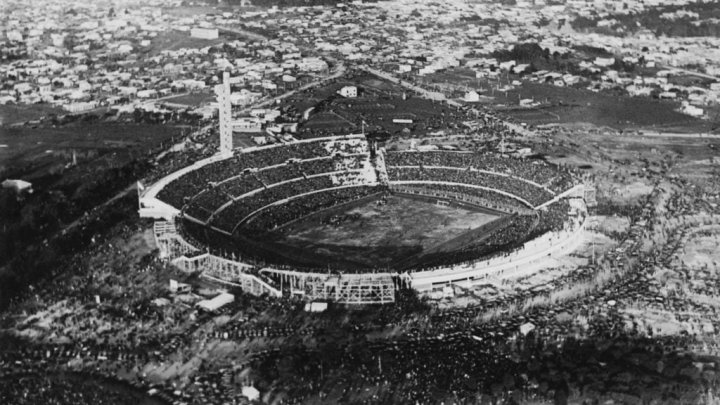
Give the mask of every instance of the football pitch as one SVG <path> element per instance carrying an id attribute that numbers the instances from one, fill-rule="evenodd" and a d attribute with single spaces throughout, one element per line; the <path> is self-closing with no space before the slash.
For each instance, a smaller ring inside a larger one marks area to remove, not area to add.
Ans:
<path id="1" fill-rule="evenodd" d="M 460 207 L 452 205 L 439 205 L 434 202 L 393 195 L 383 199 L 376 199 L 348 207 L 343 207 L 315 214 L 282 229 L 283 237 L 280 243 L 291 247 L 294 252 L 300 251 L 334 265 L 351 265 L 368 268 L 382 268 L 405 258 L 419 254 L 501 217 L 499 215 L 488 211 Z M 453 244 L 446 244 L 440 251 L 454 248 Z"/>

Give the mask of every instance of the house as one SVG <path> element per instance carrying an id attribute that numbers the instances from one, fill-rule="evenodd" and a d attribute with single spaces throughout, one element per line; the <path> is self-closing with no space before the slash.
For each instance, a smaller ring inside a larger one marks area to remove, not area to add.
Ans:
<path id="1" fill-rule="evenodd" d="M 345 86 L 339 90 L 337 93 L 346 98 L 356 98 L 358 93 L 357 88 L 356 86 Z"/>
<path id="2" fill-rule="evenodd" d="M 525 72 L 530 66 L 529 64 L 518 64 L 511 69 L 514 74 L 521 74 Z"/>
<path id="3" fill-rule="evenodd" d="M 258 390 L 252 386 L 243 386 L 241 392 L 242 396 L 246 397 L 249 401 L 253 402 L 254 401 L 258 401 L 260 398 L 260 394 L 259 390 Z"/>
<path id="4" fill-rule="evenodd" d="M 189 293 L 191 290 L 191 286 L 188 284 L 179 282 L 173 279 L 169 279 L 169 289 L 171 293 Z"/>
<path id="5" fill-rule="evenodd" d="M 136 95 L 140 98 L 150 98 L 157 97 L 157 92 L 154 90 L 139 90 L 141 91 L 137 91 Z"/>
<path id="6" fill-rule="evenodd" d="M 2 182 L 2 188 L 13 189 L 17 193 L 21 193 L 27 191 L 32 193 L 32 184 L 26 181 L 17 179 L 7 179 Z"/>
<path id="7" fill-rule="evenodd" d="M 234 302 L 234 295 L 224 292 L 211 299 L 207 300 L 202 300 L 196 304 L 199 308 L 209 312 L 214 312 L 226 305 Z"/>
<path id="8" fill-rule="evenodd" d="M 98 101 L 88 101 L 84 102 L 76 102 L 67 104 L 62 107 L 66 110 L 71 113 L 78 113 L 88 111 L 98 107 Z"/>
<path id="9" fill-rule="evenodd" d="M 695 117 L 702 117 L 705 111 L 701 108 L 690 105 L 687 101 L 683 101 L 682 104 L 680 111 L 685 114 Z"/>
<path id="10" fill-rule="evenodd" d="M 470 90 L 465 94 L 464 99 L 465 102 L 479 102 L 480 98 L 479 94 L 474 90 Z"/>
<path id="11" fill-rule="evenodd" d="M 629 95 L 634 96 L 649 96 L 652 94 L 653 88 L 644 86 L 633 85 L 627 86 L 626 89 Z"/>
<path id="12" fill-rule="evenodd" d="M 6 32 L 6 36 L 9 41 L 14 42 L 21 42 L 23 41 L 23 37 L 21 33 L 16 30 L 12 30 L 14 31 L 10 31 Z"/>
<path id="13" fill-rule="evenodd" d="M 529 322 L 520 326 L 520 332 L 522 335 L 526 335 L 535 329 L 535 325 Z"/>
<path id="14" fill-rule="evenodd" d="M 248 91 L 247 89 L 243 89 L 239 92 L 231 93 L 230 100 L 232 105 L 245 105 L 250 104 L 254 102 L 259 99 L 263 95 L 260 93 Z"/>
<path id="15" fill-rule="evenodd" d="M 261 135 L 257 136 L 253 136 L 252 139 L 253 142 L 258 145 L 265 145 L 268 143 L 267 136 Z"/>
<path id="16" fill-rule="evenodd" d="M 512 60 L 510 61 L 503 62 L 499 64 L 499 68 L 502 70 L 509 70 L 513 68 L 516 64 L 516 61 Z"/>
<path id="17" fill-rule="evenodd" d="M 328 306 L 327 302 L 310 302 L 305 304 L 305 308 L 304 308 L 306 312 L 323 312 L 327 310 Z"/>
<path id="18" fill-rule="evenodd" d="M 261 121 L 257 118 L 251 117 L 242 117 L 232 121 L 233 131 L 240 132 L 246 132 L 253 133 L 262 131 Z"/>
<path id="19" fill-rule="evenodd" d="M 308 57 L 302 59 L 298 65 L 298 69 L 305 71 L 312 71 L 316 72 L 325 70 L 329 68 L 328 64 L 323 60 L 319 58 Z"/>
<path id="20" fill-rule="evenodd" d="M 597 66 L 603 67 L 607 67 L 611 66 L 615 63 L 615 59 L 612 57 L 596 57 L 593 63 Z"/>

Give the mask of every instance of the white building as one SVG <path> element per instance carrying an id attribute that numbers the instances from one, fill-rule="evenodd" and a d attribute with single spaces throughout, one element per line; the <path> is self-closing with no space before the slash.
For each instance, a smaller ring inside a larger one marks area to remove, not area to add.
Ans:
<path id="1" fill-rule="evenodd" d="M 526 335 L 535 329 L 535 325 L 529 322 L 520 326 L 520 332 L 522 335 Z"/>
<path id="2" fill-rule="evenodd" d="M 196 38 L 204 39 L 208 40 L 217 39 L 219 38 L 219 33 L 218 29 L 202 28 L 192 28 L 190 33 L 191 37 Z"/>
<path id="3" fill-rule="evenodd" d="M 234 302 L 234 295 L 224 292 L 211 299 L 207 300 L 203 300 L 195 304 L 200 308 L 210 312 L 215 311 L 228 304 Z"/>
<path id="4" fill-rule="evenodd" d="M 695 117 L 702 117 L 704 114 L 704 110 L 701 108 L 691 105 L 685 101 L 684 100 L 681 110 L 682 113 Z"/>
<path id="5" fill-rule="evenodd" d="M 242 387 L 242 395 L 248 399 L 250 401 L 258 401 L 260 398 L 260 392 L 255 387 L 251 386 L 246 386 Z"/>
<path id="6" fill-rule="evenodd" d="M 12 189 L 18 193 L 26 191 L 32 191 L 32 184 L 26 181 L 17 179 L 7 179 L 2 182 L 2 187 Z"/>
<path id="7" fill-rule="evenodd" d="M 297 65 L 298 69 L 305 71 L 311 71 L 316 72 L 325 70 L 329 67 L 327 63 L 323 60 L 319 58 L 313 57 L 306 57 L 301 60 Z"/>
<path id="8" fill-rule="evenodd" d="M 77 113 L 92 110 L 98 106 L 98 101 L 88 101 L 86 102 L 80 102 L 70 103 L 63 106 L 65 110 L 71 113 Z"/>
<path id="9" fill-rule="evenodd" d="M 304 310 L 307 312 L 324 312 L 328 309 L 328 304 L 325 302 L 310 302 L 305 304 L 305 306 Z"/>
<path id="10" fill-rule="evenodd" d="M 479 94 L 474 90 L 470 90 L 465 94 L 464 99 L 465 102 L 479 102 L 480 98 Z"/>
<path id="11" fill-rule="evenodd" d="M 267 143 L 267 136 L 261 135 L 260 136 L 256 136 L 252 137 L 252 140 L 255 144 L 260 145 L 266 145 Z"/>
<path id="12" fill-rule="evenodd" d="M 355 86 L 345 86 L 339 90 L 338 93 L 342 96 L 348 98 L 356 98 L 358 93 L 357 91 L 357 87 Z"/>
<path id="13" fill-rule="evenodd" d="M 594 62 L 595 65 L 603 67 L 607 67 L 611 66 L 615 63 L 615 59 L 612 57 L 596 57 L 595 61 Z"/>
<path id="14" fill-rule="evenodd" d="M 12 42 L 19 42 L 23 41 L 23 37 L 21 33 L 16 30 L 12 30 L 14 31 L 8 31 L 6 34 L 7 39 Z"/>
<path id="15" fill-rule="evenodd" d="M 248 132 L 252 133 L 257 132 L 262 132 L 262 127 L 261 122 L 258 118 L 250 117 L 242 117 L 233 121 L 232 124 L 233 131 L 240 132 Z"/>

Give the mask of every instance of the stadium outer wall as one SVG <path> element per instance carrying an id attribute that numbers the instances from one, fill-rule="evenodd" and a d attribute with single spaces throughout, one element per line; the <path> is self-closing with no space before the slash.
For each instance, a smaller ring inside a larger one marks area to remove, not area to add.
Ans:
<path id="1" fill-rule="evenodd" d="M 583 198 L 584 186 L 578 185 L 561 195 L 571 198 L 579 215 L 570 218 L 562 231 L 546 233 L 507 254 L 484 260 L 415 272 L 391 273 L 363 273 L 333 274 L 282 269 L 271 266 L 260 268 L 253 264 L 205 253 L 202 246 L 194 246 L 179 234 L 174 224 L 175 218 L 180 214 L 180 210 L 156 198 L 158 192 L 172 181 L 185 174 L 211 163 L 232 157 L 227 155 L 216 155 L 170 174 L 147 189 L 140 197 L 139 216 L 157 219 L 154 229 L 155 240 L 161 256 L 186 272 L 200 272 L 203 276 L 241 289 L 253 295 L 283 296 L 283 291 L 310 300 L 327 300 L 345 304 L 384 304 L 394 302 L 396 289 L 412 288 L 421 293 L 426 293 L 448 285 L 467 287 L 530 274 L 548 266 L 548 257 L 557 257 L 573 252 L 583 241 L 587 216 Z"/>

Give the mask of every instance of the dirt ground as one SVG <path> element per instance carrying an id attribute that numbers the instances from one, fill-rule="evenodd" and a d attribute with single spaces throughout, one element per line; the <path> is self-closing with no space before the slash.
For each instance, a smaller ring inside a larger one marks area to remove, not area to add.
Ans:
<path id="1" fill-rule="evenodd" d="M 306 222 L 295 224 L 290 232 L 285 235 L 284 242 L 323 254 L 344 253 L 347 258 L 372 266 L 387 264 L 405 255 L 430 248 L 497 219 L 497 215 L 450 206 L 441 206 L 428 202 L 395 196 L 391 196 L 385 205 L 378 205 L 376 201 L 371 201 L 361 206 L 337 214 L 338 224 L 319 223 L 317 218 L 311 218 Z"/>
<path id="2" fill-rule="evenodd" d="M 715 270 L 720 262 L 720 243 L 719 236 L 716 232 L 716 234 L 704 236 L 697 236 L 693 238 L 683 247 L 682 252 L 678 255 L 678 259 L 683 263 L 690 268 L 695 269 L 707 268 Z"/>

